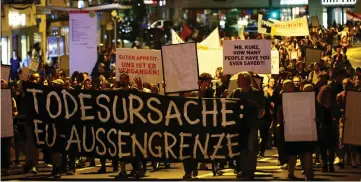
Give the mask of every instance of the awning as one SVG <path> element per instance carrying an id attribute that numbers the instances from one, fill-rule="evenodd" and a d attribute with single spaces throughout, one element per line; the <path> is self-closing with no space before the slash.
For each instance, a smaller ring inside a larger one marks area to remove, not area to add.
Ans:
<path id="1" fill-rule="evenodd" d="M 51 6 L 46 6 L 47 9 L 61 11 L 95 11 L 109 10 L 124 9 L 129 9 L 133 8 L 131 6 L 127 6 L 119 4 L 109 4 L 105 5 L 102 5 L 90 7 L 84 8 L 71 8 L 67 7 Z"/>
<path id="2" fill-rule="evenodd" d="M 346 13 L 349 18 L 353 20 L 360 21 L 361 21 L 361 14 L 359 14 L 352 12 L 349 10 L 347 10 Z"/>

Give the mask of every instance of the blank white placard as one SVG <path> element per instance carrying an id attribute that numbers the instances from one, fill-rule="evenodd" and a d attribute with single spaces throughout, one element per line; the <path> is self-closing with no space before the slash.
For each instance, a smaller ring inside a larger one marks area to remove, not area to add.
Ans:
<path id="1" fill-rule="evenodd" d="M 317 135 L 317 131 L 315 117 L 316 119 L 315 98 L 315 92 L 297 92 L 293 93 L 282 93 L 283 114 L 285 123 L 284 128 L 285 142 L 301 142 L 316 141 L 318 140 Z"/>
<path id="2" fill-rule="evenodd" d="M 1 138 L 6 137 L 12 137 L 14 136 L 13 129 L 13 123 L 12 104 L 11 89 L 1 89 Z"/>
<path id="3" fill-rule="evenodd" d="M 196 44 L 194 43 L 185 43 L 187 44 L 182 44 L 163 46 L 162 49 L 162 54 L 164 73 L 164 81 L 166 85 L 165 89 L 166 93 L 171 93 L 185 91 L 191 91 L 199 89 L 198 83 L 198 68 Z"/>

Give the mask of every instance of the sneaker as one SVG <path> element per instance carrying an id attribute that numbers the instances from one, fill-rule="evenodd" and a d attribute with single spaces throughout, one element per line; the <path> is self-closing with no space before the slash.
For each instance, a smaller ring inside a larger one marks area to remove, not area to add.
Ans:
<path id="1" fill-rule="evenodd" d="M 38 172 L 38 171 L 37 167 L 33 167 L 31 170 L 31 171 L 33 174 L 37 174 Z"/>
<path id="2" fill-rule="evenodd" d="M 198 170 L 197 169 L 193 171 L 193 177 L 197 177 L 198 175 Z"/>
<path id="3" fill-rule="evenodd" d="M 61 173 L 59 171 L 55 171 L 52 176 L 53 176 L 54 179 L 58 179 L 61 178 Z"/>
<path id="4" fill-rule="evenodd" d="M 71 169 L 67 171 L 67 175 L 75 175 L 75 169 Z"/>
<path id="5" fill-rule="evenodd" d="M 332 164 L 328 166 L 330 167 L 328 168 L 330 173 L 334 173 L 335 171 L 334 166 Z M 326 165 L 326 167 L 327 167 L 327 166 Z"/>
<path id="6" fill-rule="evenodd" d="M 124 171 L 120 172 L 116 177 L 115 175 L 115 180 L 118 181 L 123 181 L 123 180 L 128 178 L 127 173 Z"/>
<path id="7" fill-rule="evenodd" d="M 20 163 L 21 162 L 15 162 L 14 167 L 19 168 L 21 168 L 22 167 Z"/>
<path id="8" fill-rule="evenodd" d="M 142 169 L 138 170 L 138 171 L 135 175 L 136 178 L 141 178 L 145 177 L 145 173 L 144 169 Z"/>
<path id="9" fill-rule="evenodd" d="M 199 170 L 208 170 L 208 168 L 205 163 L 201 163 L 199 167 Z"/>
<path id="10" fill-rule="evenodd" d="M 288 175 L 287 179 L 291 181 L 297 180 L 297 179 L 294 175 L 288 174 Z"/>
<path id="11" fill-rule="evenodd" d="M 191 173 L 187 173 L 183 176 L 183 180 L 188 180 L 192 179 L 192 177 Z"/>
<path id="12" fill-rule="evenodd" d="M 281 166 L 281 169 L 284 170 L 288 170 L 288 164 L 283 164 L 285 165 Z"/>
<path id="13" fill-rule="evenodd" d="M 102 174 L 106 173 L 106 168 L 105 167 L 101 167 L 97 172 L 98 174 Z"/>

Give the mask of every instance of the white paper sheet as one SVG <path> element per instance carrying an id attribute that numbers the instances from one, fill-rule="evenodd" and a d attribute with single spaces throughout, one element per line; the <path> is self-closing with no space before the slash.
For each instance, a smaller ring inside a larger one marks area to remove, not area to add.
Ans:
<path id="1" fill-rule="evenodd" d="M 12 137 L 14 136 L 13 129 L 13 123 L 12 104 L 11 89 L 1 89 L 1 138 L 6 137 Z"/>
<path id="2" fill-rule="evenodd" d="M 345 121 L 343 135 L 343 143 L 346 144 L 361 146 L 361 92 L 354 92 L 350 91 L 346 93 L 346 105 L 345 112 L 346 110 L 345 116 L 346 120 Z"/>
<path id="3" fill-rule="evenodd" d="M 286 142 L 295 142 L 316 141 L 318 140 L 317 135 L 317 131 L 315 117 L 316 119 L 315 100 L 315 92 L 298 92 L 296 93 L 282 93 L 283 105 L 283 112 L 285 124 L 284 125 L 284 133 Z"/>
<path id="4" fill-rule="evenodd" d="M 175 92 L 198 90 L 199 89 L 198 84 L 198 68 L 196 44 L 194 43 L 188 43 L 184 44 L 181 44 L 165 46 L 162 47 L 162 53 L 164 72 L 164 81 L 166 85 L 166 93 Z"/>

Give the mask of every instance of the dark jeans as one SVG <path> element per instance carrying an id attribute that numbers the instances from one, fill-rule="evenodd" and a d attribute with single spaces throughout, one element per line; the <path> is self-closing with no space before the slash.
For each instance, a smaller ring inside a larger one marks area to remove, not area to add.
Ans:
<path id="1" fill-rule="evenodd" d="M 114 168 L 118 168 L 119 167 L 118 162 L 118 160 L 117 159 L 113 159 L 112 162 L 112 164 Z M 106 159 L 100 159 L 102 169 L 103 168 L 107 167 L 106 166 Z"/>
<path id="2" fill-rule="evenodd" d="M 260 127 L 260 131 L 261 143 L 260 153 L 264 155 L 267 145 L 269 137 L 269 130 L 271 123 L 271 118 L 265 118 L 261 121 L 262 123 Z"/>
<path id="3" fill-rule="evenodd" d="M 185 173 L 188 174 L 197 169 L 198 162 L 197 162 L 193 159 L 189 158 L 191 159 L 186 159 L 183 161 L 184 169 Z"/>
<path id="4" fill-rule="evenodd" d="M 10 154 L 9 147 L 11 140 L 11 138 L 2 138 L 1 141 L 1 168 L 4 169 L 9 169 L 10 163 Z"/>
<path id="5" fill-rule="evenodd" d="M 285 153 L 285 149 L 284 146 L 285 142 L 284 135 L 284 131 L 283 124 L 281 124 L 277 127 L 276 125 L 274 128 L 275 143 L 278 151 L 278 158 L 279 162 L 283 165 L 283 164 L 287 163 L 287 157 Z"/>

